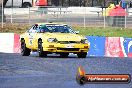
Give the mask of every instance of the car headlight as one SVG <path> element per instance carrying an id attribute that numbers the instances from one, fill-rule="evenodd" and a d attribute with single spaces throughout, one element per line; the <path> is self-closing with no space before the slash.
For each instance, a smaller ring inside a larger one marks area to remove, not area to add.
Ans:
<path id="1" fill-rule="evenodd" d="M 57 42 L 57 39 L 55 38 L 51 38 L 47 39 L 48 42 L 53 43 L 53 42 Z"/>
<path id="2" fill-rule="evenodd" d="M 89 44 L 90 46 L 90 42 L 86 39 L 82 39 L 81 42 L 81 43 L 85 44 Z"/>

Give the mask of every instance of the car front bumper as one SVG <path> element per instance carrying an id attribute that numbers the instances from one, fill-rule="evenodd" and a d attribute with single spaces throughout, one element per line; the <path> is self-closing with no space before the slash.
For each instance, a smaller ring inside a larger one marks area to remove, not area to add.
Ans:
<path id="1" fill-rule="evenodd" d="M 62 53 L 60 52 L 74 53 L 84 52 L 88 52 L 88 51 L 90 47 L 90 45 L 86 44 L 54 44 L 50 43 L 52 44 L 45 44 L 47 45 L 44 44 L 43 46 L 43 50 L 49 52 L 58 53 L 56 52 L 60 53 L 58 52 Z"/>

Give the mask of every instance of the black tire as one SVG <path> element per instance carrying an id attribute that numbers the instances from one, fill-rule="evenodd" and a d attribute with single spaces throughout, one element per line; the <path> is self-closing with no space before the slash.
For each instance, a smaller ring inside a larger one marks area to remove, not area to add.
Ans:
<path id="1" fill-rule="evenodd" d="M 60 53 L 60 57 L 65 58 L 67 58 L 69 54 L 70 53 Z"/>
<path id="2" fill-rule="evenodd" d="M 81 53 L 79 53 L 77 54 L 78 58 L 86 58 L 87 54 L 88 53 L 83 52 Z"/>
<path id="3" fill-rule="evenodd" d="M 22 40 L 21 43 L 21 55 L 24 56 L 29 56 L 31 51 L 31 50 L 27 48 L 24 40 Z"/>
<path id="4" fill-rule="evenodd" d="M 32 5 L 28 2 L 24 2 L 22 6 L 24 8 L 32 7 L 30 6 Z"/>
<path id="5" fill-rule="evenodd" d="M 38 42 L 38 51 L 39 57 L 47 57 L 47 53 L 43 51 L 42 42 L 40 39 Z"/>

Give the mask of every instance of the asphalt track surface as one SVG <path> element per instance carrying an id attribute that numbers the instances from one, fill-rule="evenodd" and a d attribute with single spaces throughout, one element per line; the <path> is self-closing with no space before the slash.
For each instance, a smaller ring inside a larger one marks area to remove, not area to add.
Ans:
<path id="1" fill-rule="evenodd" d="M 83 86 L 80 86 L 80 85 L 76 83 L 75 77 L 76 75 L 77 69 L 79 66 L 83 66 L 87 73 L 90 74 L 128 74 L 132 75 L 132 58 L 116 58 L 98 57 L 88 57 L 84 59 L 80 58 L 76 58 L 78 57 L 74 55 L 71 55 L 67 58 L 61 58 L 57 55 L 50 55 L 46 58 L 40 58 L 35 54 L 30 56 L 26 56 L 22 57 L 20 54 L 16 54 L 0 53 L 0 88 L 132 88 L 132 83 L 126 84 L 87 84 Z"/>

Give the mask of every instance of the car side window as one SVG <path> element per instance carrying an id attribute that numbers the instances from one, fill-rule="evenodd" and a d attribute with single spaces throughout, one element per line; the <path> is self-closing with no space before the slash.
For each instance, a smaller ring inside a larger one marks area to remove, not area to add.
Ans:
<path id="1" fill-rule="evenodd" d="M 28 31 L 30 33 L 36 33 L 38 29 L 38 26 L 35 25 L 31 27 Z"/>
<path id="2" fill-rule="evenodd" d="M 28 31 L 28 33 L 32 33 L 32 31 L 33 27 L 31 27 Z"/>
<path id="3" fill-rule="evenodd" d="M 42 33 L 49 32 L 49 30 L 46 26 L 42 25 L 40 25 L 38 29 L 38 32 Z"/>

